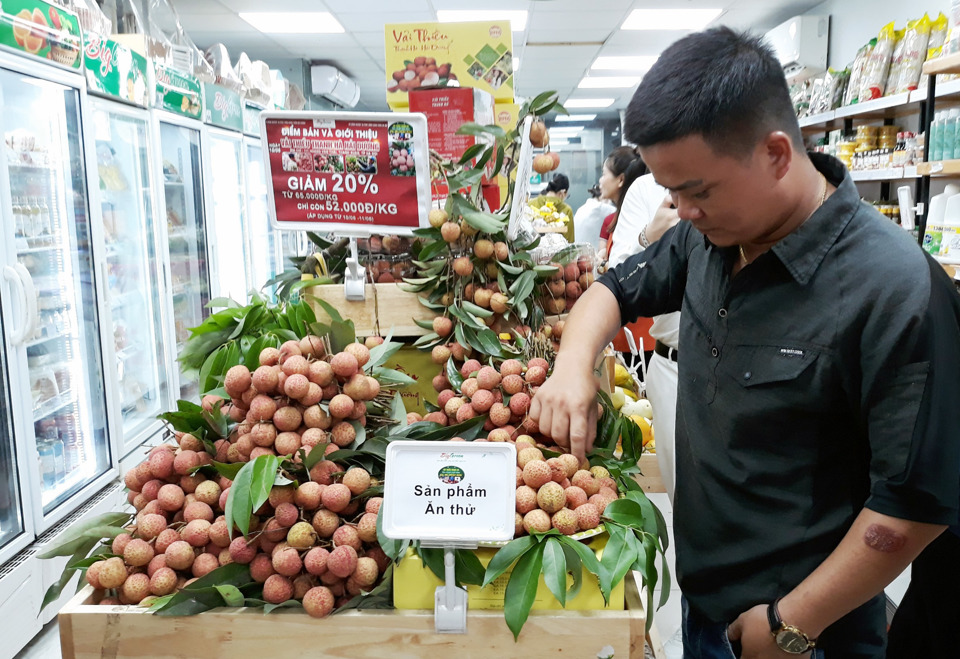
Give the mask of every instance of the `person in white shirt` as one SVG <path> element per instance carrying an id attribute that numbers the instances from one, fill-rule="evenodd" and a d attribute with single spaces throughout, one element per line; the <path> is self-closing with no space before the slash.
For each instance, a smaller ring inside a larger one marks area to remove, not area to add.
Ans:
<path id="1" fill-rule="evenodd" d="M 676 468 L 674 440 L 675 436 L 678 375 L 677 357 L 679 346 L 679 311 L 655 317 L 649 335 L 657 341 L 648 365 L 645 385 L 647 397 L 652 406 L 657 458 L 665 488 L 672 506 L 674 497 Z M 609 267 L 613 267 L 657 240 L 680 220 L 666 190 L 656 183 L 652 174 L 644 174 L 628 185 L 621 206 L 620 215 L 612 237 L 613 244 L 608 262 Z"/>
<path id="2" fill-rule="evenodd" d="M 586 201 L 576 212 L 574 216 L 574 228 L 577 242 L 590 243 L 598 250 L 600 249 L 600 232 L 604 218 L 615 211 L 616 207 L 608 201 L 600 199 L 600 190 L 598 186 L 589 189 L 590 196 Z"/>

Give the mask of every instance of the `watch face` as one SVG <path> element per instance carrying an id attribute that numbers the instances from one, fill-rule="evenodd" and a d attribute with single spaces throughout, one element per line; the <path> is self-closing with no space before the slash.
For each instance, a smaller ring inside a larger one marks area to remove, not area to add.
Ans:
<path id="1" fill-rule="evenodd" d="M 809 643 L 801 634 L 789 629 L 785 629 L 776 634 L 776 642 L 779 648 L 784 651 L 789 653 L 798 654 L 805 652 L 809 649 Z"/>

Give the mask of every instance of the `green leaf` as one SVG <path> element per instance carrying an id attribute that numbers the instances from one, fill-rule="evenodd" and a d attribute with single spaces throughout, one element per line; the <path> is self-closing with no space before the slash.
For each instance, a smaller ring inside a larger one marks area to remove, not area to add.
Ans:
<path id="1" fill-rule="evenodd" d="M 302 608 L 302 602 L 292 599 L 278 604 L 274 604 L 268 603 L 264 605 L 264 614 L 268 614 L 280 608 Z"/>
<path id="2" fill-rule="evenodd" d="M 391 386 L 408 386 L 414 384 L 415 380 L 409 376 L 397 370 L 378 367 L 371 374 L 374 378 L 378 380 L 382 386 L 386 387 Z"/>
<path id="3" fill-rule="evenodd" d="M 567 570 L 566 559 L 562 544 L 555 538 L 551 537 L 544 540 L 543 559 L 543 573 L 545 584 L 560 604 L 565 608 L 567 592 L 566 582 Z"/>
<path id="4" fill-rule="evenodd" d="M 515 300 L 520 301 L 525 300 L 532 292 L 536 283 L 536 274 L 532 271 L 524 271 L 510 287 L 510 292 Z"/>
<path id="5" fill-rule="evenodd" d="M 433 330 L 433 320 L 420 319 L 414 318 L 414 323 L 418 326 L 429 331 Z"/>
<path id="6" fill-rule="evenodd" d="M 606 506 L 602 515 L 603 519 L 608 519 L 628 527 L 642 529 L 644 520 L 643 511 L 638 503 L 627 498 L 624 498 L 613 501 Z"/>
<path id="7" fill-rule="evenodd" d="M 455 553 L 455 567 L 456 577 L 458 584 L 465 584 L 480 585 L 484 582 L 485 569 L 475 552 L 465 549 L 457 549 Z"/>
<path id="8" fill-rule="evenodd" d="M 41 606 L 41 611 L 48 605 L 58 600 L 61 595 L 63 590 L 69 583 L 77 570 L 66 567 L 58 580 L 48 588 L 44 596 Z M 94 538 L 80 538 L 67 563 L 68 566 L 81 560 L 98 545 L 100 539 Z"/>
<path id="9" fill-rule="evenodd" d="M 563 536 L 559 538 L 562 543 L 577 553 L 587 570 L 598 577 L 602 577 L 603 568 L 595 553 L 591 548 L 584 544 L 567 536 Z M 606 548 L 603 553 L 606 555 Z"/>
<path id="10" fill-rule="evenodd" d="M 632 530 L 628 531 L 622 527 L 614 524 L 607 524 L 606 528 L 610 538 L 603 552 L 601 563 L 604 572 L 600 575 L 600 590 L 606 594 L 607 599 L 614 586 L 621 581 L 631 565 L 636 561 L 638 555 L 636 549 L 628 543 L 627 535 L 633 535 Z"/>
<path id="11" fill-rule="evenodd" d="M 356 333 L 354 324 L 352 320 L 334 321 L 331 325 L 330 341 L 332 350 L 334 354 L 343 351 L 347 345 L 356 342 Z"/>
<path id="12" fill-rule="evenodd" d="M 396 391 L 391 406 L 390 417 L 399 424 L 400 428 L 407 427 L 407 413 L 401 394 Z"/>
<path id="13" fill-rule="evenodd" d="M 463 165 L 467 163 L 474 158 L 486 148 L 486 144 L 479 142 L 472 145 L 466 149 L 458 161 L 458 164 Z"/>
<path id="14" fill-rule="evenodd" d="M 231 563 L 215 569 L 183 589 L 163 604 L 155 608 L 151 607 L 157 616 L 172 616 L 191 615 L 222 606 L 224 599 L 216 587 L 230 585 L 238 587 L 245 585 L 251 581 L 248 565 L 235 563 Z"/>
<path id="15" fill-rule="evenodd" d="M 71 527 L 57 538 L 56 543 L 49 546 L 42 552 L 37 554 L 37 558 L 46 559 L 62 556 L 73 556 L 79 547 L 87 543 L 91 539 L 102 539 L 108 537 L 115 537 L 115 535 L 97 535 L 96 529 L 107 527 L 111 529 L 119 529 L 119 533 L 124 531 L 122 527 L 131 523 L 132 515 L 127 513 L 113 513 L 102 514 L 82 522 Z"/>
<path id="16" fill-rule="evenodd" d="M 439 335 L 433 332 L 432 332 L 417 339 L 413 344 L 415 347 L 419 347 L 440 339 Z"/>
<path id="17" fill-rule="evenodd" d="M 532 536 L 523 536 L 512 541 L 497 551 L 489 563 L 486 569 L 482 585 L 484 588 L 502 575 L 516 561 L 534 546 L 538 541 Z"/>
<path id="18" fill-rule="evenodd" d="M 477 317 L 485 319 L 491 317 L 493 314 L 492 310 L 486 309 L 464 299 L 461 303 L 463 309 Z"/>
<path id="19" fill-rule="evenodd" d="M 535 115 L 545 114 L 544 108 L 545 108 L 557 99 L 558 95 L 556 91 L 545 91 L 534 98 L 529 104 L 529 112 Z"/>
<path id="20" fill-rule="evenodd" d="M 442 240 L 442 236 L 440 228 L 426 227 L 424 228 L 413 229 L 412 234 L 418 237 L 435 240 Z M 420 260 L 426 260 L 421 255 Z"/>
<path id="21" fill-rule="evenodd" d="M 440 548 L 430 548 L 419 546 L 417 552 L 421 559 L 424 568 L 429 569 L 440 581 L 445 581 L 444 550 Z"/>
<path id="22" fill-rule="evenodd" d="M 244 537 L 248 534 L 250 517 L 268 498 L 276 477 L 279 460 L 278 456 L 266 455 L 252 460 L 244 465 L 238 473 L 230 489 L 225 513 L 226 521 L 232 538 L 234 526 L 239 529 Z"/>
<path id="23" fill-rule="evenodd" d="M 234 481 L 237 475 L 244 465 L 246 463 L 221 463 L 216 461 L 212 461 L 211 464 L 216 470 L 219 475 L 224 477 L 229 480 Z"/>
<path id="24" fill-rule="evenodd" d="M 503 167 L 505 155 L 505 149 L 501 147 L 498 147 L 496 156 L 495 165 L 490 178 L 495 179 L 500 173 Z"/>
<path id="25" fill-rule="evenodd" d="M 513 266 L 498 260 L 498 267 L 509 274 L 514 275 L 519 275 L 525 270 L 521 267 Z M 505 287 L 501 285 L 502 290 L 507 290 Z"/>
<path id="26" fill-rule="evenodd" d="M 405 555 L 410 543 L 410 540 L 390 539 L 385 536 L 382 529 L 383 507 L 381 505 L 377 518 L 377 533 L 378 543 L 383 551 L 392 561 L 397 562 Z"/>
<path id="27" fill-rule="evenodd" d="M 446 306 L 438 303 L 433 303 L 421 296 L 417 296 L 420 304 L 429 309 L 435 311 L 441 311 L 441 312 L 446 310 Z"/>
<path id="28" fill-rule="evenodd" d="M 487 326 L 456 305 L 451 305 L 448 310 L 452 316 L 461 321 L 465 326 L 477 329 L 485 328 Z"/>
<path id="29" fill-rule="evenodd" d="M 399 342 L 391 342 L 389 335 L 384 342 L 370 350 L 370 359 L 363 369 L 369 372 L 383 364 L 398 352 L 404 345 Z"/>
<path id="30" fill-rule="evenodd" d="M 123 556 L 111 553 L 99 553 L 89 557 L 67 565 L 69 569 L 79 570 L 89 568 L 92 564 L 114 557 L 121 557 Z"/>
<path id="31" fill-rule="evenodd" d="M 212 309 L 217 308 L 238 308 L 242 305 L 228 297 L 216 297 L 206 304 L 206 308 Z"/>
<path id="32" fill-rule="evenodd" d="M 493 234 L 501 232 L 505 229 L 505 223 L 491 214 L 485 213 L 479 211 L 464 209 L 462 215 L 466 222 L 476 229 L 482 232 Z"/>
<path id="33" fill-rule="evenodd" d="M 236 586 L 230 585 L 218 585 L 213 587 L 220 593 L 227 607 L 242 607 L 244 604 L 244 596 Z"/>
<path id="34" fill-rule="evenodd" d="M 494 125 L 483 125 L 473 122 L 464 122 L 457 131 L 456 134 L 461 135 L 470 135 L 478 137 L 492 136 L 495 138 L 501 138 L 505 137 L 505 132 L 500 126 Z"/>
<path id="35" fill-rule="evenodd" d="M 564 553 L 567 572 L 573 576 L 573 583 L 567 591 L 567 597 L 571 600 L 575 599 L 579 594 L 582 586 L 583 576 L 583 568 L 580 556 L 576 550 L 561 540 L 560 545 Z M 578 542 L 577 544 L 583 544 Z"/>
<path id="36" fill-rule="evenodd" d="M 488 328 L 485 328 L 477 332 L 477 338 L 484 354 L 495 357 L 501 357 L 503 353 L 502 346 L 496 333 Z"/>
<path id="37" fill-rule="evenodd" d="M 516 640 L 529 615 L 530 610 L 535 599 L 542 567 L 545 543 L 538 543 L 532 549 L 520 557 L 511 573 L 505 592 L 504 617 Z"/>
<path id="38" fill-rule="evenodd" d="M 313 298 L 317 303 L 325 312 L 333 323 L 340 322 L 345 321 L 335 307 L 334 307 L 328 302 L 320 298 Z"/>
<path id="39" fill-rule="evenodd" d="M 353 427 L 355 431 L 356 437 L 354 441 L 350 446 L 351 450 L 355 450 L 361 446 L 366 440 L 366 428 L 360 424 L 358 420 L 351 420 L 350 423 Z"/>
<path id="40" fill-rule="evenodd" d="M 452 356 L 448 360 L 446 366 L 446 375 L 452 386 L 456 391 L 460 391 L 465 378 L 462 376 L 455 363 Z"/>

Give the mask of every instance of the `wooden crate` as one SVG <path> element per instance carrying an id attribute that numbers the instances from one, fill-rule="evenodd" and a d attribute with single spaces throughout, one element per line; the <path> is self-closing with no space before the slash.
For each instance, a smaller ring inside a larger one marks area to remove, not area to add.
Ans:
<path id="1" fill-rule="evenodd" d="M 347 301 L 343 285 L 319 285 L 302 290 L 304 294 L 322 299 L 335 307 L 344 318 L 353 320 L 358 336 L 367 336 L 377 334 L 385 336 L 392 330 L 394 337 L 424 336 L 428 331 L 418 326 L 413 319 L 432 321 L 437 313 L 420 304 L 417 294 L 404 291 L 396 283 L 366 284 L 366 299 L 362 301 Z M 311 305 L 319 318 L 325 317 L 325 313 L 315 301 L 311 301 Z"/>
<path id="2" fill-rule="evenodd" d="M 419 659 L 430 656 L 456 656 L 462 658 L 540 657 L 555 654 L 573 657 L 606 657 L 638 659 L 644 658 L 645 618 L 637 573 L 629 573 L 626 582 L 627 611 L 533 611 L 525 625 L 517 643 L 505 623 L 502 611 L 468 611 L 468 632 L 462 635 L 436 635 L 433 611 L 350 611 L 325 619 L 312 619 L 299 609 L 282 609 L 265 616 L 260 609 L 216 609 L 190 617 L 160 617 L 134 606 L 98 606 L 92 603 L 93 591 L 87 586 L 59 613 L 59 624 L 63 659 L 124 659 L 202 657 L 209 659 L 234 659 L 238 657 L 332 658 Z M 609 645 L 613 652 L 600 652 Z"/>
<path id="3" fill-rule="evenodd" d="M 652 493 L 664 493 L 666 492 L 656 454 L 646 453 L 641 456 L 638 464 L 642 473 L 635 476 L 635 480 L 640 484 L 645 492 Z"/>

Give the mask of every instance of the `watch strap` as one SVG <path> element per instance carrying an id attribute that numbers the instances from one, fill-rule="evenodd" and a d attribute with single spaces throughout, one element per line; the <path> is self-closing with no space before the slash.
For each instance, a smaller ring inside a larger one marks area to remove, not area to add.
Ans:
<path id="1" fill-rule="evenodd" d="M 771 632 L 771 633 L 776 634 L 782 627 L 782 621 L 777 606 L 780 598 L 776 598 L 767 608 L 767 617 Z"/>

